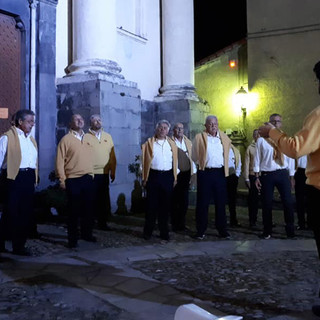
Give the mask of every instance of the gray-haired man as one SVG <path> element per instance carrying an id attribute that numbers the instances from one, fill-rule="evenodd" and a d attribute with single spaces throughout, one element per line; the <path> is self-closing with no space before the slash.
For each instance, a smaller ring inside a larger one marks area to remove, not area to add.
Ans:
<path id="1" fill-rule="evenodd" d="M 162 120 L 157 123 L 154 136 L 148 139 L 142 146 L 142 179 L 147 191 L 147 201 L 146 216 L 144 230 L 144 239 L 150 239 L 155 226 L 157 218 L 160 231 L 160 238 L 163 240 L 169 240 L 168 223 L 171 202 L 174 184 L 177 180 L 177 146 L 172 140 L 167 138 L 170 127 L 170 123 L 166 120 Z"/>

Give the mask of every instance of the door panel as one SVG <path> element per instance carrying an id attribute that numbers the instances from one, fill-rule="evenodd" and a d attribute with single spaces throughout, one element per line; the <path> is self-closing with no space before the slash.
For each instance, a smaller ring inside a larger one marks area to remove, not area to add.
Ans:
<path id="1" fill-rule="evenodd" d="M 16 20 L 12 17 L 6 14 L 0 13 L 0 135 L 10 127 L 12 115 L 21 109 L 20 100 L 21 102 L 21 31 L 16 26 Z"/>

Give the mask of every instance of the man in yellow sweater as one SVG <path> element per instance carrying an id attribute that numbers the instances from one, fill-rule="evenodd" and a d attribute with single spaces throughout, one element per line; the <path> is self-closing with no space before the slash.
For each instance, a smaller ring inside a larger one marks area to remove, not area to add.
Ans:
<path id="1" fill-rule="evenodd" d="M 33 212 L 33 201 L 35 184 L 37 179 L 37 169 L 38 155 L 36 142 L 31 135 L 31 131 L 35 123 L 35 116 L 32 110 L 21 110 L 16 113 L 15 123 L 0 139 L 0 164 L 2 173 L 5 177 L 5 196 L 4 211 L 0 221 L 0 252 L 6 251 L 5 244 L 6 237 L 11 237 L 12 243 L 13 253 L 19 255 L 30 255 L 29 251 L 25 246 Z"/>
<path id="2" fill-rule="evenodd" d="M 110 178 L 112 183 L 115 179 L 116 165 L 116 159 L 113 141 L 111 135 L 103 131 L 101 118 L 100 115 L 92 115 L 90 119 L 90 126 L 89 133 L 85 134 L 84 141 L 93 146 L 93 165 L 94 179 L 95 201 L 95 212 L 98 222 L 98 228 L 101 230 L 111 230 L 107 224 L 107 218 L 111 213 L 109 189 L 109 180 Z"/>
<path id="3" fill-rule="evenodd" d="M 306 182 L 307 186 L 307 196 L 310 213 L 311 226 L 312 226 L 317 246 L 319 258 L 320 258 L 320 205 L 319 201 L 320 197 L 320 106 L 318 106 L 305 118 L 303 126 L 301 130 L 297 132 L 294 136 L 290 137 L 270 123 L 264 125 L 259 128 L 259 132 L 260 136 L 267 138 L 269 137 L 276 143 L 279 150 L 288 156 L 294 158 L 298 158 L 307 154 L 307 165 L 305 173 L 307 178 Z M 314 67 L 313 71 L 315 72 L 318 82 L 318 90 L 320 95 L 320 60 Z M 320 305 L 314 305 L 312 309 L 314 314 L 320 317 Z"/>
<path id="4" fill-rule="evenodd" d="M 196 135 L 193 142 L 192 149 L 192 159 L 198 165 L 197 178 L 197 191 L 196 214 L 196 223 L 197 233 L 195 237 L 200 240 L 204 240 L 208 222 L 208 211 L 211 198 L 214 197 L 215 209 L 215 224 L 220 237 L 228 239 L 230 235 L 227 230 L 226 213 L 225 207 L 227 198 L 226 178 L 229 174 L 229 151 L 231 147 L 231 141 L 226 134 L 219 130 L 218 121 L 216 116 L 211 115 L 206 118 L 205 127 L 205 131 Z"/>
<path id="5" fill-rule="evenodd" d="M 68 200 L 68 244 L 71 249 L 77 247 L 78 235 L 78 218 L 81 218 L 81 239 L 91 242 L 96 242 L 96 238 L 92 235 L 93 221 L 93 214 L 92 210 L 93 204 L 93 165 L 92 158 L 93 148 L 91 144 L 84 140 L 84 134 L 83 130 L 84 124 L 84 120 L 80 114 L 74 114 L 71 119 L 69 133 L 64 136 L 58 144 L 56 160 L 56 174 L 59 179 L 61 188 L 66 189 Z"/>
<path id="6" fill-rule="evenodd" d="M 177 181 L 177 172 L 178 160 L 177 155 L 178 153 L 176 144 L 172 140 L 167 137 L 170 127 L 170 123 L 166 120 L 161 120 L 156 124 L 155 136 L 148 139 L 142 146 L 142 178 L 144 186 L 146 186 L 147 194 L 146 200 L 147 204 L 144 231 L 143 238 L 148 241 L 151 238 L 157 219 L 160 232 L 160 239 L 168 241 L 169 239 L 168 221 L 174 185 Z"/>

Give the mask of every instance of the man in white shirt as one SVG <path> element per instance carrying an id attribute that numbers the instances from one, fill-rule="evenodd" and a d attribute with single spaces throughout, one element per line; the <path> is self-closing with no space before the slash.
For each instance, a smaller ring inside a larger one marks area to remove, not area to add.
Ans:
<path id="1" fill-rule="evenodd" d="M 307 228 L 305 227 L 310 227 L 310 213 L 308 209 L 307 203 L 306 182 L 306 177 L 305 172 L 307 164 L 307 155 L 301 157 L 296 160 L 296 171 L 294 175 L 295 183 L 295 189 L 296 207 L 297 213 L 298 223 L 297 230 L 303 230 Z M 307 221 L 305 218 L 305 214 L 307 214 Z"/>
<path id="2" fill-rule="evenodd" d="M 155 131 L 155 136 L 148 139 L 142 146 L 142 180 L 147 192 L 146 202 L 147 204 L 145 222 L 143 236 L 145 240 L 149 240 L 151 238 L 157 219 L 160 233 L 160 237 L 162 240 L 169 241 L 169 235 L 168 222 L 171 205 L 174 184 L 176 184 L 177 178 L 177 148 L 175 143 L 167 137 L 170 127 L 170 123 L 166 120 L 162 120 L 157 123 Z"/>
<path id="3" fill-rule="evenodd" d="M 228 205 L 230 217 L 230 226 L 234 227 L 241 226 L 237 219 L 236 208 L 237 193 L 238 181 L 241 174 L 241 156 L 239 150 L 235 146 L 231 145 L 229 152 L 229 175 L 227 178 L 227 193 Z"/>
<path id="4" fill-rule="evenodd" d="M 6 177 L 5 184 L 5 196 L 4 211 L 0 221 L 0 251 L 6 251 L 5 244 L 6 237 L 11 237 L 12 243 L 13 254 L 22 255 L 31 255 L 30 251 L 25 246 L 30 227 L 31 217 L 33 213 L 33 206 L 34 190 L 37 178 L 37 166 L 38 156 L 36 140 L 30 135 L 35 122 L 35 114 L 30 110 L 21 110 L 16 113 L 15 123 L 0 139 L 0 164 L 2 172 Z"/>
<path id="5" fill-rule="evenodd" d="M 172 206 L 171 219 L 172 231 L 176 232 L 183 231 L 181 232 L 188 231 L 186 227 L 185 220 L 189 202 L 189 188 L 191 175 L 192 175 L 196 172 L 196 168 L 191 158 L 192 146 L 191 142 L 184 134 L 184 127 L 182 123 L 179 122 L 174 125 L 172 138 L 178 148 L 178 166 L 179 172 L 177 178 L 177 183 L 174 188 L 173 195 L 173 202 Z"/>
<path id="6" fill-rule="evenodd" d="M 256 150 L 256 142 L 259 137 L 258 129 L 253 129 L 253 140 L 246 150 L 245 154 L 244 169 L 244 177 L 246 185 L 249 191 L 248 199 L 249 223 L 250 227 L 254 227 L 256 226 L 258 211 L 259 197 L 260 199 L 258 190 L 255 185 L 255 175 L 253 170 L 254 162 L 254 158 Z"/>
<path id="7" fill-rule="evenodd" d="M 284 209 L 284 216 L 286 233 L 288 238 L 294 238 L 294 212 L 293 201 L 291 193 L 291 188 L 293 187 L 294 165 L 294 160 L 286 156 L 279 151 L 276 144 L 271 139 L 259 137 L 256 143 L 256 152 L 254 160 L 254 170 L 256 177 L 255 183 L 258 190 L 261 190 L 262 206 L 262 213 L 264 229 L 263 234 L 260 236 L 265 239 L 270 239 L 272 232 L 272 206 L 274 187 L 278 189 Z M 278 114 L 272 114 L 268 121 L 278 128 L 281 128 L 282 124 L 282 117 Z"/>
<path id="8" fill-rule="evenodd" d="M 229 152 L 231 145 L 231 141 L 226 134 L 219 130 L 218 121 L 217 116 L 207 116 L 205 124 L 205 131 L 196 135 L 193 142 L 192 151 L 192 159 L 197 165 L 197 191 L 196 214 L 196 225 L 197 231 L 195 238 L 202 240 L 205 238 L 205 234 L 208 224 L 208 213 L 211 197 L 214 197 L 215 211 L 215 224 L 220 237 L 225 238 L 230 238 L 227 228 L 226 213 L 225 208 L 227 197 L 226 178 L 229 174 L 229 169 L 228 165 L 229 157 Z"/>

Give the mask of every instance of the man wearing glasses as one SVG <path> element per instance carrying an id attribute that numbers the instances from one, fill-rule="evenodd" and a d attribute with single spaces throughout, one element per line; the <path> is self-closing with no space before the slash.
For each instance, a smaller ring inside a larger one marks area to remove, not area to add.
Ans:
<path id="1" fill-rule="evenodd" d="M 264 228 L 261 238 L 266 239 L 270 239 L 272 234 L 272 207 L 274 188 L 277 187 L 283 204 L 285 225 L 286 233 L 288 238 L 294 238 L 294 210 L 293 201 L 291 193 L 291 189 L 293 185 L 295 169 L 295 161 L 281 153 L 276 144 L 272 139 L 259 137 L 256 143 L 256 151 L 254 159 L 254 170 L 256 178 L 255 185 L 261 191 L 263 224 Z M 269 122 L 273 124 L 276 128 L 280 129 L 282 125 L 282 115 L 274 113 L 269 118 Z"/>

